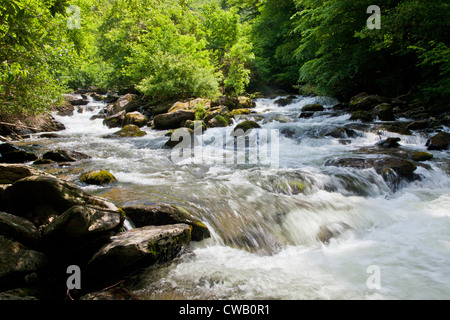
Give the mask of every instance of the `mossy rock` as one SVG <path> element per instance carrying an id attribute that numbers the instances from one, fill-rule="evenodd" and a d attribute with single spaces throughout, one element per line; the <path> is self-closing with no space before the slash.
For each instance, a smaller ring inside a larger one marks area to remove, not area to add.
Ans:
<path id="1" fill-rule="evenodd" d="M 147 117 L 143 115 L 139 112 L 135 111 L 136 112 L 127 113 L 125 116 L 125 125 L 131 125 L 129 124 L 135 125 L 140 128 L 146 126 L 149 120 Z"/>
<path id="2" fill-rule="evenodd" d="M 262 127 L 254 121 L 244 121 L 236 126 L 233 132 L 233 136 L 238 130 L 243 130 L 244 133 L 246 133 L 252 130 L 253 129 L 259 129 Z"/>
<path id="3" fill-rule="evenodd" d="M 418 162 L 427 161 L 432 159 L 433 157 L 434 156 L 430 153 L 426 152 L 416 152 L 411 155 L 411 159 Z"/>
<path id="4" fill-rule="evenodd" d="M 373 121 L 373 117 L 369 112 L 365 111 L 357 110 L 359 111 L 355 111 L 351 116 L 350 120 L 360 120 L 365 122 L 369 122 Z"/>
<path id="5" fill-rule="evenodd" d="M 247 115 L 251 113 L 251 112 L 248 108 L 246 109 L 238 109 L 232 110 L 230 114 L 234 117 L 237 116 L 243 115 Z"/>
<path id="6" fill-rule="evenodd" d="M 85 173 L 80 177 L 80 181 L 87 184 L 94 185 L 104 185 L 112 183 L 118 180 L 109 172 L 105 170 L 96 170 L 94 171 L 90 171 Z"/>
<path id="7" fill-rule="evenodd" d="M 304 106 L 302 109 L 303 112 L 320 112 L 324 111 L 324 107 L 322 105 L 318 104 L 311 104 Z"/>
<path id="8" fill-rule="evenodd" d="M 105 136 L 105 138 L 114 138 L 133 137 L 142 137 L 148 134 L 144 131 L 140 130 L 139 126 L 133 125 L 125 125 L 121 130 L 110 135 Z"/>

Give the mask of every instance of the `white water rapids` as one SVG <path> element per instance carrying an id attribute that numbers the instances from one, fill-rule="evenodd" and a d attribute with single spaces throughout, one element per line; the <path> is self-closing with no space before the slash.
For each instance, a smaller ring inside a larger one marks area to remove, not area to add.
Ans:
<path id="1" fill-rule="evenodd" d="M 383 137 L 401 137 L 402 150 L 425 151 L 425 144 L 429 136 L 416 133 L 406 136 L 368 128 L 349 120 L 349 114 L 335 113 L 331 108 L 336 102 L 331 99 L 299 97 L 293 104 L 283 108 L 276 106 L 273 99 L 259 99 L 255 110 L 263 115 L 256 119 L 264 129 L 280 129 L 279 168 L 259 167 L 255 165 L 188 164 L 176 165 L 170 161 L 170 150 L 163 148 L 167 131 L 156 131 L 146 128 L 147 136 L 141 138 L 103 139 L 104 135 L 117 131 L 103 126 L 101 120 L 88 120 L 105 105 L 93 102 L 72 117 L 55 117 L 68 127 L 58 139 L 34 139 L 40 146 L 84 152 L 94 159 L 69 168 L 48 168 L 49 172 L 76 182 L 82 172 L 93 169 L 106 169 L 116 176 L 118 183 L 107 187 L 83 187 L 85 191 L 110 199 L 119 205 L 150 204 L 161 202 L 181 204 L 191 210 L 197 218 L 209 227 L 213 237 L 191 246 L 193 252 L 161 268 L 150 268 L 141 274 L 132 289 L 142 298 L 149 299 L 450 299 L 450 176 L 447 172 L 449 152 L 433 151 L 434 158 L 416 170 L 421 179 L 405 183 L 393 190 L 373 169 L 364 170 L 325 166 L 326 160 L 353 157 L 372 158 L 380 155 L 357 152 L 363 147 L 371 147 Z M 354 129 L 359 135 L 344 140 L 323 136 L 324 130 L 344 126 Z M 316 236 L 323 226 L 344 226 L 342 232 L 325 245 Z M 326 105 L 326 110 L 306 119 L 298 118 L 302 106 L 316 102 Z M 225 128 L 216 128 L 205 131 L 207 141 L 224 132 Z M 223 143 L 218 140 L 202 148 L 223 149 Z M 285 116 L 290 122 L 268 121 L 275 116 Z M 370 286 L 373 280 L 380 286 Z"/>

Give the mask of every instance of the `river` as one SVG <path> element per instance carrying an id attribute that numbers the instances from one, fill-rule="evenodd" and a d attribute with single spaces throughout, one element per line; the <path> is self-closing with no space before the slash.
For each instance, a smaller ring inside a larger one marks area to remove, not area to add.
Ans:
<path id="1" fill-rule="evenodd" d="M 207 129 L 202 146 L 212 161 L 199 163 L 174 163 L 169 149 L 164 148 L 167 131 L 156 131 L 146 128 L 147 136 L 141 138 L 105 139 L 101 137 L 118 130 L 104 127 L 101 119 L 89 120 L 105 105 L 93 101 L 72 117 L 55 117 L 67 127 L 57 139 L 31 139 L 41 147 L 75 150 L 90 155 L 93 160 L 67 167 L 46 167 L 47 171 L 67 180 L 77 182 L 81 172 L 93 169 L 107 169 L 119 180 L 115 185 L 104 187 L 83 186 L 84 191 L 110 199 L 119 205 L 150 204 L 162 202 L 180 204 L 191 210 L 211 231 L 212 238 L 191 245 L 192 252 L 160 268 L 148 268 L 130 281 L 129 286 L 142 299 L 450 299 L 450 176 L 447 171 L 449 152 L 433 151 L 434 159 L 415 170 L 421 179 L 392 187 L 373 169 L 362 170 L 324 165 L 329 160 L 352 157 L 373 158 L 381 155 L 361 152 L 361 148 L 371 147 L 382 138 L 400 137 L 403 151 L 424 151 L 428 135 L 417 133 L 407 136 L 376 129 L 350 120 L 350 115 L 332 110 L 335 100 L 328 98 L 299 97 L 290 105 L 281 108 L 274 104 L 275 99 L 257 99 L 256 115 L 251 115 L 263 128 L 279 134 L 276 140 L 279 147 L 276 165 L 221 164 L 224 147 L 224 141 L 230 138 L 225 128 Z M 303 105 L 317 103 L 325 104 L 325 110 L 310 118 L 297 118 Z M 353 129 L 357 134 L 343 139 L 323 135 L 331 129 L 344 126 Z M 325 227 L 339 232 L 325 244 L 318 240 L 318 234 Z M 255 139 L 258 130 L 254 130 L 250 139 Z"/>

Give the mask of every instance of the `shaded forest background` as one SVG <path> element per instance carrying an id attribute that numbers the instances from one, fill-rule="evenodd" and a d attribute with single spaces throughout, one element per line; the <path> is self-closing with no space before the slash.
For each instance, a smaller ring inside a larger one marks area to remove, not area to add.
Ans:
<path id="1" fill-rule="evenodd" d="M 268 91 L 274 88 L 305 94 L 315 93 L 345 99 L 362 91 L 392 96 L 410 94 L 411 98 L 447 110 L 450 93 L 449 1 L 443 0 L 416 1 L 412 0 L 340 0 L 133 0 L 2 0 L 0 7 L 0 119 L 16 114 L 33 114 L 45 111 L 61 101 L 62 94 L 81 88 L 95 87 L 122 92 L 137 91 L 151 103 L 195 97 L 211 97 Z M 374 3 L 381 8 L 381 29 L 368 30 L 366 23 L 370 15 L 365 11 Z"/>

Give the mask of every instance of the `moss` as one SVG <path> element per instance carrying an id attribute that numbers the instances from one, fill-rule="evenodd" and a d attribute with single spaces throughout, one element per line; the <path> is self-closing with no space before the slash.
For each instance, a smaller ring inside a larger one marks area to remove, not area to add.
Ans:
<path id="1" fill-rule="evenodd" d="M 245 121 L 237 125 L 234 131 L 241 129 L 242 130 L 245 132 L 246 132 L 255 128 L 261 128 L 256 122 L 252 121 Z"/>
<path id="2" fill-rule="evenodd" d="M 229 119 L 228 119 L 225 117 L 221 115 L 216 115 L 215 118 L 215 120 L 219 122 L 220 124 L 224 126 L 228 126 L 229 124 Z"/>
<path id="3" fill-rule="evenodd" d="M 204 103 L 200 103 L 202 104 L 197 105 L 195 109 L 195 120 L 201 120 L 205 119 L 207 113 L 205 108 Z"/>
<path id="4" fill-rule="evenodd" d="M 105 170 L 97 170 L 95 171 L 90 171 L 85 173 L 80 177 L 80 181 L 87 184 L 96 185 L 103 185 L 112 183 L 118 180 L 112 175 L 112 174 Z"/>
<path id="5" fill-rule="evenodd" d="M 192 227 L 186 232 L 184 232 L 177 236 L 170 236 L 166 238 L 153 242 L 148 243 L 147 247 L 147 251 L 152 255 L 155 261 L 162 261 L 174 258 L 183 245 L 183 244 L 187 244 L 191 241 L 191 237 Z"/>
<path id="6" fill-rule="evenodd" d="M 418 162 L 431 160 L 433 157 L 434 156 L 430 153 L 426 152 L 416 152 L 412 154 L 411 159 Z"/>
<path id="7" fill-rule="evenodd" d="M 234 109 L 236 110 L 232 110 L 230 114 L 232 117 L 242 115 L 246 115 L 250 114 L 250 110 L 248 109 Z"/>

